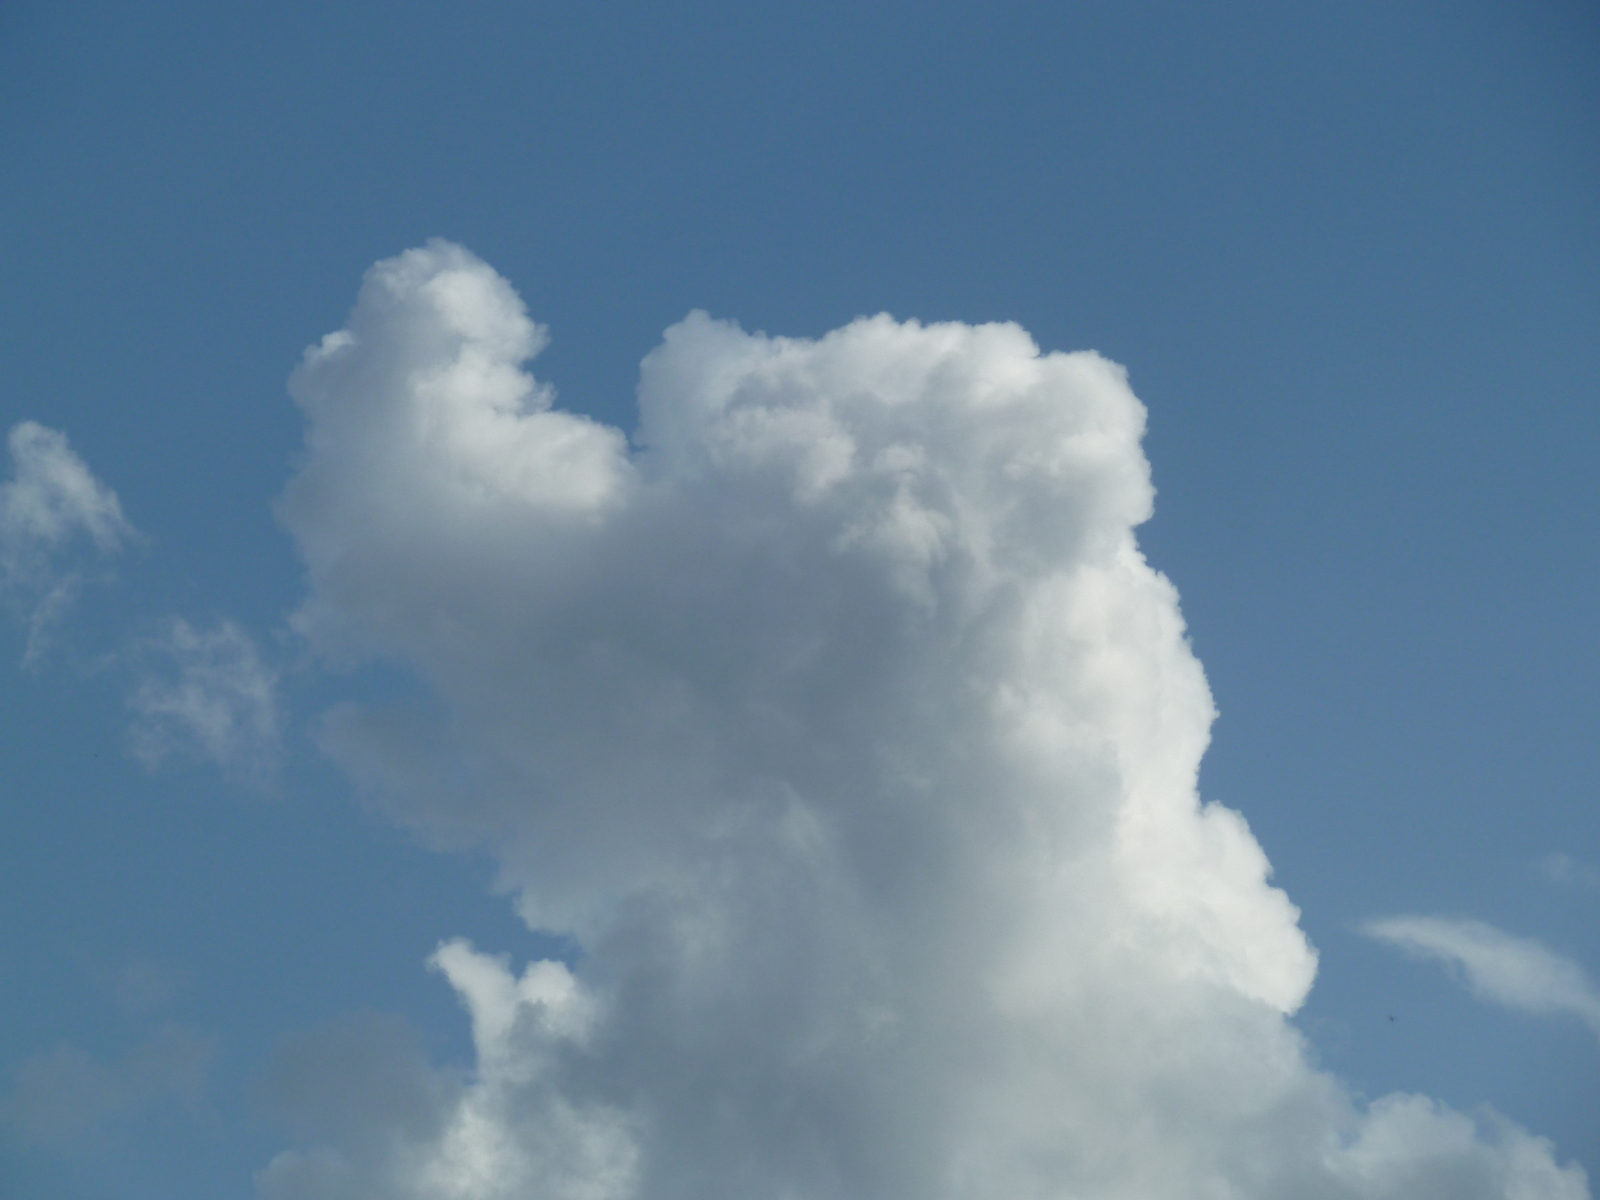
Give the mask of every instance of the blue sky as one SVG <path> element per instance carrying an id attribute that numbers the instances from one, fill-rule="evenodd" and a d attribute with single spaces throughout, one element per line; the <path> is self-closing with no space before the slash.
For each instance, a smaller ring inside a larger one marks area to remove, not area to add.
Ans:
<path id="1" fill-rule="evenodd" d="M 466 248 L 513 287 L 551 339 L 531 367 L 563 408 L 633 431 L 641 360 L 693 309 L 769 334 L 814 339 L 875 312 L 925 322 L 1017 322 L 1044 351 L 1094 350 L 1123 366 L 1148 415 L 1156 515 L 1137 532 L 1151 565 L 1171 578 L 1219 712 L 1198 792 L 1243 814 L 1321 958 L 1316 983 L 1292 1020 L 1355 1097 L 1420 1092 L 1466 1112 L 1486 1104 L 1600 1172 L 1600 1049 L 1581 1000 L 1538 1013 L 1472 968 L 1477 921 L 1600 977 L 1595 491 L 1600 249 L 1595 10 L 1580 3 L 903 5 L 384 4 L 132 7 L 61 2 L 0 10 L 0 217 L 8 286 L 0 290 L 4 431 L 30 420 L 62 434 L 127 522 L 111 549 L 87 537 L 7 542 L 10 605 L 0 653 L 5 987 L 0 988 L 1 1190 L 24 1197 L 252 1196 L 276 1184 L 254 1182 L 281 1151 L 335 1140 L 331 1100 L 295 1114 L 295 1064 L 336 1044 L 371 1060 L 469 1064 L 486 1052 L 429 956 L 455 936 L 521 963 L 555 953 L 578 966 L 595 946 L 517 917 L 535 871 L 516 837 L 465 832 L 438 800 L 398 801 L 320 730 L 335 705 L 410 706 L 422 727 L 458 729 L 496 693 L 454 679 L 420 640 L 352 651 L 290 617 L 314 597 L 378 640 L 379 621 L 309 547 L 360 532 L 312 505 L 296 519 L 279 499 L 314 458 L 286 382 L 308 346 L 345 325 L 367 269 L 438 236 Z M 208 748 L 173 681 L 203 660 L 214 702 L 250 678 L 270 688 L 272 720 Z M 1369 936 L 1368 921 L 1443 917 L 1447 925 Z M 76 575 L 75 602 L 42 623 L 42 597 Z M 392 568 L 401 581 L 430 574 L 396 548 Z"/>

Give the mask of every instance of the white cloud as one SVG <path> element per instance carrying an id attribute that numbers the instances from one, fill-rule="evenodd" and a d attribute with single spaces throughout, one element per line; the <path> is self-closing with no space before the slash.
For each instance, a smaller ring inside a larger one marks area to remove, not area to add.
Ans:
<path id="1" fill-rule="evenodd" d="M 1569 1015 L 1581 1018 L 1600 1036 L 1600 992 L 1578 964 L 1548 949 L 1536 940 L 1516 937 L 1480 921 L 1419 916 L 1403 916 L 1371 921 L 1364 926 L 1365 932 L 1415 955 L 1440 961 L 1460 970 L 1473 992 L 1482 998 L 1536 1015 Z"/>
<path id="2" fill-rule="evenodd" d="M 1132 531 L 1152 509 L 1140 406 L 1117 366 L 1091 354 L 1041 354 L 1021 328 L 861 319 L 816 341 L 764 337 L 695 313 L 643 362 L 636 449 L 618 431 L 561 411 L 520 366 L 545 340 L 505 281 L 461 248 L 438 242 L 373 268 L 347 327 L 309 352 L 291 387 L 309 420 L 306 459 L 279 506 L 308 566 L 312 590 L 296 626 L 326 655 L 399 661 L 430 685 L 434 708 L 340 707 L 326 722 L 325 744 L 394 816 L 441 842 L 487 846 L 528 923 L 578 938 L 578 964 L 510 965 L 455 944 L 435 959 L 473 1017 L 476 1063 L 456 1087 L 436 1088 L 432 1121 L 360 1138 L 335 1123 L 272 1163 L 260 1181 L 264 1196 L 480 1200 L 530 1194 L 610 1200 L 1087 1198 L 1305 1200 L 1575 1199 L 1589 1195 L 1582 1173 L 1510 1123 L 1470 1119 L 1413 1096 L 1363 1106 L 1310 1064 L 1290 1015 L 1309 989 L 1316 961 L 1242 816 L 1195 794 L 1214 708 L 1168 581 L 1144 563 Z"/>
<path id="3" fill-rule="evenodd" d="M 14 478 L 0 485 L 0 588 L 21 613 L 29 629 L 23 663 L 32 665 L 46 647 L 52 629 L 71 605 L 84 580 L 84 544 L 96 556 L 110 555 L 135 533 L 123 515 L 115 493 L 99 482 L 69 446 L 65 434 L 26 420 L 11 429 L 8 440 Z"/>
<path id="4" fill-rule="evenodd" d="M 136 755 L 152 769 L 174 752 L 214 763 L 237 777 L 259 784 L 271 774 L 280 743 L 276 674 L 263 663 L 252 638 L 235 623 L 221 619 L 211 629 L 196 628 L 182 619 L 173 619 L 163 634 L 140 647 L 147 672 L 127 702 L 136 715 L 132 738 Z"/>

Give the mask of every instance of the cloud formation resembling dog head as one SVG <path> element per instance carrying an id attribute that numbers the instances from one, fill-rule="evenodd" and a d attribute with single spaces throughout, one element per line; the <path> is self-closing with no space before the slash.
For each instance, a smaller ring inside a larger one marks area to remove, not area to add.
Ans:
<path id="1" fill-rule="evenodd" d="M 1117 366 L 1089 353 L 1043 355 L 1019 327 L 859 320 L 816 341 L 768 337 L 693 313 L 643 363 L 636 438 L 559 409 L 522 366 L 545 340 L 507 283 L 462 248 L 438 242 L 375 266 L 347 327 L 310 351 L 291 386 L 309 421 L 307 458 L 279 506 L 312 580 L 297 626 L 326 655 L 402 663 L 428 687 L 427 702 L 337 709 L 325 725 L 328 748 L 397 818 L 442 843 L 487 846 L 529 924 L 577 938 L 579 961 L 511 966 L 454 942 L 436 960 L 471 1012 L 479 1061 L 464 1084 L 419 1089 L 438 1098 L 434 1120 L 280 1156 L 261 1176 L 265 1196 L 674 1198 L 1343 1198 L 1586 1197 L 1581 1170 L 1556 1166 L 1545 1143 L 1490 1117 L 1475 1121 L 1413 1096 L 1361 1106 L 1310 1065 L 1290 1015 L 1310 987 L 1316 961 L 1243 818 L 1195 792 L 1214 708 L 1169 582 L 1145 563 L 1132 532 L 1152 511 L 1141 407 Z"/>

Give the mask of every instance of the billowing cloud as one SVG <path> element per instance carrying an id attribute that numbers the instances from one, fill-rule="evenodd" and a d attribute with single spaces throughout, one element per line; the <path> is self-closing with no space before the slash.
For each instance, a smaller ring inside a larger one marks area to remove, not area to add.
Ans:
<path id="1" fill-rule="evenodd" d="M 276 673 L 264 663 L 251 636 L 233 622 L 222 619 L 210 628 L 196 628 L 183 619 L 172 619 L 162 634 L 139 647 L 144 675 L 127 702 L 135 715 L 133 743 L 136 755 L 151 769 L 174 752 L 216 765 L 238 778 L 259 784 L 271 774 L 280 742 Z"/>
<path id="2" fill-rule="evenodd" d="M 0 589 L 22 616 L 28 628 L 24 665 L 35 662 L 47 643 L 52 628 L 70 606 L 84 580 L 85 551 L 90 559 L 114 553 L 133 533 L 114 492 L 98 481 L 69 445 L 65 435 L 29 420 L 12 427 L 8 439 L 14 477 L 0 485 Z"/>
<path id="3" fill-rule="evenodd" d="M 1421 916 L 1402 916 L 1371 921 L 1363 927 L 1368 934 L 1417 956 L 1442 962 L 1461 972 L 1472 991 L 1483 999 L 1536 1015 L 1571 1015 L 1585 1021 L 1600 1037 L 1600 991 L 1577 963 L 1552 951 L 1536 940 L 1514 936 L 1481 921 Z"/>
<path id="4" fill-rule="evenodd" d="M 427 686 L 424 701 L 338 708 L 325 722 L 324 743 L 380 805 L 438 843 L 487 847 L 529 925 L 575 938 L 575 961 L 522 967 L 452 942 L 435 959 L 471 1016 L 477 1058 L 466 1075 L 412 1088 L 434 1106 L 375 1137 L 364 1121 L 330 1122 L 262 1173 L 263 1196 L 476 1200 L 532 1195 L 608 1200 L 1185 1198 L 1450 1200 L 1587 1197 L 1584 1174 L 1512 1124 L 1401 1095 L 1364 1106 L 1311 1064 L 1292 1015 L 1310 987 L 1316 960 L 1244 819 L 1195 791 L 1214 708 L 1168 581 L 1143 561 L 1133 531 L 1152 511 L 1141 408 L 1119 367 L 1091 353 L 1042 354 L 1020 327 L 858 320 L 816 341 L 769 337 L 694 313 L 643 362 L 636 437 L 566 412 L 522 368 L 545 340 L 507 283 L 461 248 L 437 242 L 374 267 L 347 326 L 309 352 L 291 387 L 309 422 L 306 458 L 279 506 L 308 567 L 311 591 L 296 626 L 327 657 L 400 663 Z"/>

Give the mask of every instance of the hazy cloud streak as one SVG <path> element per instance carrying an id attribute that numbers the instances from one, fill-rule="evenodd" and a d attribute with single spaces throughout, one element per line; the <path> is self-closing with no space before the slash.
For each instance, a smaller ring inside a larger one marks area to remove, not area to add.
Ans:
<path id="1" fill-rule="evenodd" d="M 1554 852 L 1539 860 L 1539 868 L 1544 877 L 1551 882 L 1565 886 L 1586 889 L 1600 888 L 1600 869 L 1592 864 L 1575 859 L 1566 853 Z"/>
<path id="2" fill-rule="evenodd" d="M 1419 957 L 1436 960 L 1459 970 L 1474 993 L 1483 999 L 1536 1015 L 1572 1015 L 1584 1020 L 1600 1038 L 1600 991 L 1577 963 L 1552 951 L 1534 939 L 1513 936 L 1481 921 L 1420 916 L 1402 916 L 1371 921 L 1362 928 L 1370 935 Z"/>
<path id="3" fill-rule="evenodd" d="M 14 477 L 0 486 L 0 587 L 23 617 L 28 629 L 23 665 L 34 664 L 48 642 L 50 631 L 71 605 L 84 579 L 81 545 L 85 543 L 92 556 L 109 556 L 135 535 L 114 492 L 98 481 L 70 447 L 65 435 L 29 420 L 14 426 L 7 439 Z"/>

